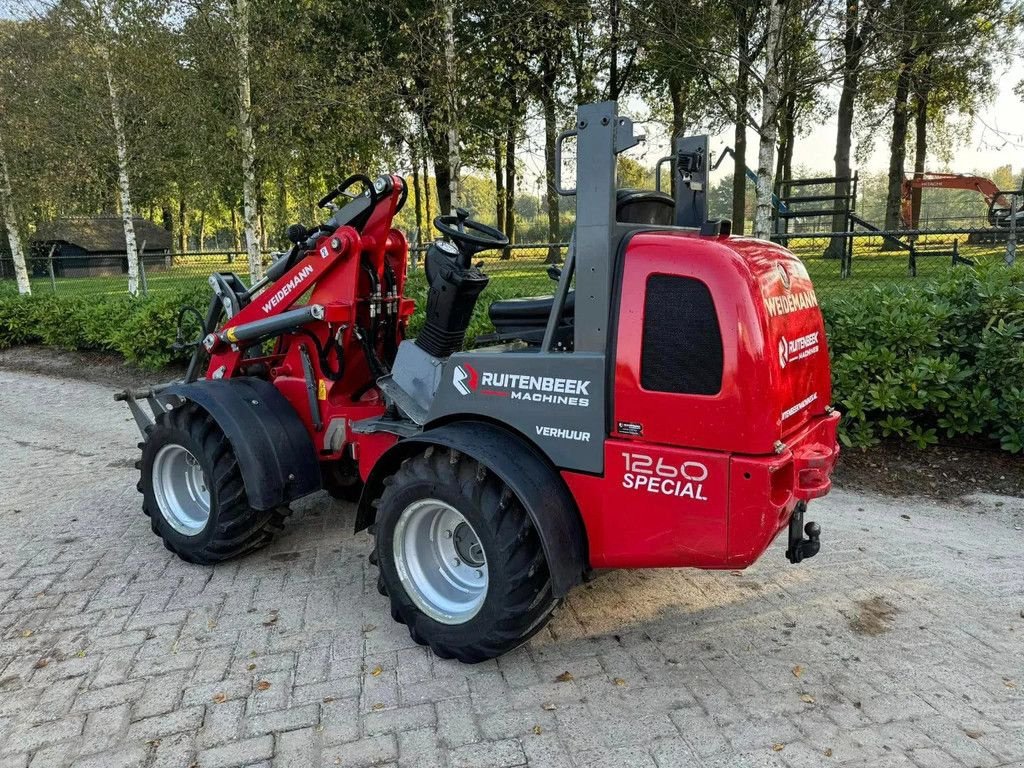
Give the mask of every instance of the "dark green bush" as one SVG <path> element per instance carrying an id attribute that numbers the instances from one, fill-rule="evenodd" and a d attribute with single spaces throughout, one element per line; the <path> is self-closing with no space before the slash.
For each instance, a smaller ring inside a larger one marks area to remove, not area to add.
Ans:
<path id="1" fill-rule="evenodd" d="M 869 447 L 884 437 L 897 437 L 922 447 L 946 438 L 973 436 L 996 439 L 1005 451 L 1024 451 L 1024 271 L 998 268 L 982 271 L 959 269 L 945 278 L 919 286 L 879 288 L 823 302 L 831 354 L 834 398 L 844 413 L 841 437 L 848 446 Z"/>
<path id="2" fill-rule="evenodd" d="M 0 348 L 35 343 L 82 351 L 92 350 L 119 353 L 131 364 L 150 369 L 158 369 L 172 362 L 187 359 L 187 354 L 170 349 L 175 341 L 177 312 L 182 305 L 193 305 L 204 311 L 209 299 L 200 290 L 180 290 L 163 293 L 144 299 L 121 295 L 113 296 L 65 296 L 45 294 L 22 298 L 15 295 L 0 296 Z"/>

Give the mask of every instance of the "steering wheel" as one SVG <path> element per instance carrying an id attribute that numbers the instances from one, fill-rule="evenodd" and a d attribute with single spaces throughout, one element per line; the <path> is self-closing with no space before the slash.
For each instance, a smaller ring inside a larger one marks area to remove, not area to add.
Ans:
<path id="1" fill-rule="evenodd" d="M 457 208 L 454 215 L 444 215 L 434 218 L 434 226 L 451 240 L 458 248 L 460 252 L 467 260 L 477 253 L 484 250 L 504 247 L 509 244 L 509 238 L 499 230 L 469 219 L 469 212 L 462 208 Z"/>
<path id="2" fill-rule="evenodd" d="M 319 200 L 318 207 L 324 208 L 336 198 L 340 195 L 344 194 L 351 199 L 355 199 L 358 195 L 347 193 L 346 190 L 356 182 L 361 182 L 369 194 L 371 206 L 376 202 L 376 191 L 373 183 L 369 177 L 364 174 L 353 174 L 340 183 L 337 187 L 332 190 Z"/>

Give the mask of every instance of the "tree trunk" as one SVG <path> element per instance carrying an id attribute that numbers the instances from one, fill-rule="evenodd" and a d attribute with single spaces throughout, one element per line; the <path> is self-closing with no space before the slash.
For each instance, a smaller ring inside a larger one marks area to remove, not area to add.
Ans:
<path id="1" fill-rule="evenodd" d="M 255 173 L 256 151 L 252 126 L 250 73 L 249 0 L 235 0 L 235 34 L 239 107 L 239 126 L 242 154 L 243 220 L 250 282 L 255 284 L 263 275 L 257 207 L 257 189 Z"/>
<path id="2" fill-rule="evenodd" d="M 515 214 L 514 210 L 516 173 L 515 164 L 516 136 L 516 124 L 511 122 L 507 129 L 505 145 L 505 202 L 504 209 L 505 219 L 503 229 L 511 244 L 515 241 Z M 511 259 L 511 247 L 506 247 L 502 252 L 502 259 Z"/>
<path id="3" fill-rule="evenodd" d="M 891 231 L 901 229 L 901 215 L 902 193 L 908 124 L 908 99 L 912 67 L 915 57 L 913 52 L 905 51 L 897 78 L 893 107 L 893 125 L 891 138 L 888 187 L 886 206 L 885 229 Z M 897 246 L 886 241 L 882 250 L 894 250 Z"/>
<path id="4" fill-rule="evenodd" d="M 772 233 L 772 194 L 775 153 L 778 130 L 778 118 L 780 95 L 780 82 L 778 62 L 782 41 L 782 25 L 786 0 L 772 0 L 770 4 L 767 37 L 765 48 L 765 72 L 762 89 L 761 124 L 756 190 L 756 207 L 753 237 L 768 240 Z"/>
<path id="5" fill-rule="evenodd" d="M 834 189 L 836 212 L 832 218 L 832 232 L 847 232 L 848 223 L 845 205 L 839 198 L 846 198 L 851 194 L 852 172 L 850 161 L 855 104 L 859 86 L 860 67 L 865 46 L 864 32 L 860 28 L 860 3 L 852 2 L 846 4 L 844 47 L 843 80 L 837 113 L 837 132 L 834 159 L 836 180 Z M 846 245 L 846 238 L 833 237 L 824 254 L 825 258 L 842 259 Z"/>
<path id="6" fill-rule="evenodd" d="M 232 234 L 233 250 L 236 254 L 241 251 L 241 241 L 238 223 L 238 219 L 236 207 L 232 204 L 231 209 L 231 226 Z M 234 253 L 228 259 L 229 263 L 233 263 Z"/>
<path id="7" fill-rule="evenodd" d="M 545 149 L 546 201 L 548 216 L 548 239 L 549 245 L 546 263 L 558 263 L 560 259 L 560 250 L 557 244 L 560 240 L 559 200 L 556 185 L 557 172 L 556 163 L 557 122 L 555 94 L 557 71 L 551 54 L 549 50 L 543 55 L 541 96 L 545 126 Z"/>
<path id="8" fill-rule="evenodd" d="M 138 255 L 134 227 L 128 165 L 127 143 L 124 129 L 119 88 L 116 82 L 109 50 L 105 43 L 100 46 L 107 81 L 116 150 L 118 173 L 118 187 L 126 250 L 128 278 L 128 292 L 135 297 L 139 294 L 139 287 Z M 108 29 L 112 29 L 112 23 L 108 18 L 104 18 L 104 22 Z M 104 3 L 104 12 L 109 12 L 109 8 Z"/>
<path id="9" fill-rule="evenodd" d="M 277 189 L 276 212 L 275 241 L 278 237 L 282 237 L 286 229 L 289 225 L 288 216 L 288 206 L 287 183 L 286 174 L 284 168 L 279 168 L 277 174 Z"/>
<path id="10" fill-rule="evenodd" d="M 926 164 L 927 150 L 928 93 L 927 86 L 920 82 L 914 96 L 915 107 L 915 145 L 914 178 L 919 179 L 923 178 Z M 919 186 L 912 189 L 911 206 L 911 221 L 910 225 L 912 229 L 919 229 L 922 200 L 922 190 Z"/>
<path id="11" fill-rule="evenodd" d="M 444 19 L 446 77 L 446 116 L 447 130 L 450 212 L 460 206 L 460 183 L 459 178 L 461 166 L 458 121 L 459 111 L 457 99 L 458 88 L 456 68 L 453 11 L 453 0 L 443 0 L 445 13 Z"/>
<path id="12" fill-rule="evenodd" d="M 200 214 L 198 238 L 199 238 L 199 252 L 205 252 L 205 221 L 206 209 L 202 209 Z"/>
<path id="13" fill-rule="evenodd" d="M 618 73 L 619 17 L 619 8 L 618 0 L 609 0 L 609 66 L 608 99 L 614 101 L 618 99 L 620 90 Z"/>
<path id="14" fill-rule="evenodd" d="M 19 294 L 26 295 L 31 295 L 31 287 L 19 230 L 13 198 L 2 134 L 0 134 L 0 199 L 11 252 L 16 281 Z"/>
<path id="15" fill-rule="evenodd" d="M 450 215 L 453 210 L 452 202 L 453 196 L 452 186 L 453 180 L 451 170 L 451 155 L 449 151 L 449 137 L 447 133 L 439 130 L 437 126 L 427 123 L 426 126 L 428 144 L 430 148 L 431 158 L 434 164 L 434 175 L 437 194 L 437 201 L 439 210 L 442 215 Z"/>
<path id="16" fill-rule="evenodd" d="M 174 225 L 173 214 L 172 210 L 169 204 L 165 202 L 161 207 L 161 218 L 163 229 L 169 233 L 173 232 Z"/>
<path id="17" fill-rule="evenodd" d="M 421 209 L 421 197 L 419 167 L 419 159 L 417 154 L 415 137 L 409 141 L 412 172 L 412 182 L 413 200 L 415 215 L 415 243 L 418 247 L 423 241 L 423 213 Z"/>
<path id="18" fill-rule="evenodd" d="M 670 75 L 668 87 L 672 110 L 672 124 L 670 140 L 670 153 L 672 152 L 674 139 L 684 134 L 686 127 L 686 99 L 682 83 L 676 75 Z M 677 175 L 673 170 L 670 162 L 670 193 L 675 197 L 677 181 Z"/>
<path id="19" fill-rule="evenodd" d="M 178 252 L 183 253 L 187 251 L 188 244 L 187 221 L 187 208 L 183 190 L 179 189 L 178 214 Z"/>
<path id="20" fill-rule="evenodd" d="M 502 149 L 497 133 L 493 138 L 493 154 L 496 201 L 496 228 L 502 228 L 504 220 L 504 206 L 505 202 L 504 185 L 504 178 L 502 168 Z"/>
<path id="21" fill-rule="evenodd" d="M 424 211 L 428 229 L 432 226 L 433 218 L 432 213 L 431 198 L 430 179 L 427 155 L 425 154 L 421 157 L 422 167 L 422 173 L 424 197 Z"/>
<path id="22" fill-rule="evenodd" d="M 747 140 L 746 135 L 747 109 L 749 98 L 750 51 L 749 42 L 749 31 L 741 18 L 737 35 L 738 66 L 736 88 L 736 108 L 734 138 L 734 166 L 732 220 L 732 233 L 742 235 L 745 229 L 746 203 L 746 158 Z"/>

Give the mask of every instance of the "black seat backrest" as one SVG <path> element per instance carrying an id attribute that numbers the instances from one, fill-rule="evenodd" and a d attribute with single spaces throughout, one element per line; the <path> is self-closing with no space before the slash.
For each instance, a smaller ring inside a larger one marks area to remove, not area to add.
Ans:
<path id="1" fill-rule="evenodd" d="M 647 224 L 659 226 L 673 226 L 675 219 L 675 206 L 673 198 L 667 193 L 651 190 L 621 189 L 617 191 L 616 214 L 616 220 L 621 223 L 638 224 Z"/>

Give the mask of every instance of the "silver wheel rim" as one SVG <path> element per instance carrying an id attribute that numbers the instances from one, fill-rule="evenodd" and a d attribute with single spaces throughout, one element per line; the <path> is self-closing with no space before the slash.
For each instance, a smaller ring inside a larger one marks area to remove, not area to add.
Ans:
<path id="1" fill-rule="evenodd" d="M 210 494 L 205 474 L 200 463 L 190 451 L 178 444 L 170 444 L 161 448 L 155 456 L 152 469 L 152 485 L 157 504 L 163 517 L 174 530 L 186 536 L 195 536 L 207 526 L 210 514 Z"/>
<path id="2" fill-rule="evenodd" d="M 452 625 L 466 623 L 478 613 L 486 597 L 488 586 L 488 573 L 486 557 L 478 536 L 464 516 L 451 505 L 436 499 L 424 499 L 411 504 L 401 513 L 394 532 L 393 551 L 397 572 L 406 592 L 420 610 L 431 618 L 441 623 Z"/>

